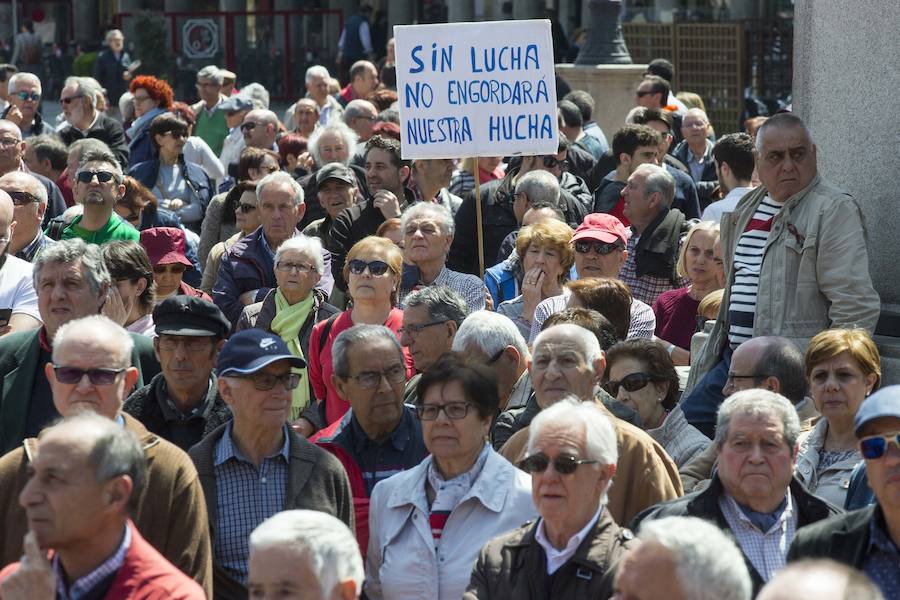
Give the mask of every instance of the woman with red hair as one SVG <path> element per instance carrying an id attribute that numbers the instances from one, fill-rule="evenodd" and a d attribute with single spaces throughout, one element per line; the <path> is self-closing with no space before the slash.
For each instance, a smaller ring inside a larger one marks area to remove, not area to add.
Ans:
<path id="1" fill-rule="evenodd" d="M 171 87 L 164 81 L 148 75 L 142 75 L 134 78 L 131 82 L 129 89 L 132 94 L 135 115 L 135 119 L 126 133 L 129 143 L 129 168 L 139 163 L 156 158 L 156 151 L 149 134 L 149 126 L 155 117 L 171 109 L 174 96 Z"/>

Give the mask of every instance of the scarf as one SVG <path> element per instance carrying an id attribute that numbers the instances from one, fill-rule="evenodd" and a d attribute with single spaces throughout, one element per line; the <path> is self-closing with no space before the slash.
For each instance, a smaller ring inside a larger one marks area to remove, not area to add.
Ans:
<path id="1" fill-rule="evenodd" d="M 299 342 L 300 331 L 313 308 L 315 297 L 313 292 L 308 293 L 307 298 L 293 305 L 289 304 L 279 288 L 275 294 L 276 314 L 271 323 L 270 327 L 273 332 L 281 337 L 293 355 L 304 359 L 303 352 Z M 297 370 L 301 376 L 301 384 L 293 390 L 290 420 L 293 421 L 297 419 L 309 403 L 309 389 L 307 367 Z"/>
<path id="2" fill-rule="evenodd" d="M 474 464 L 468 471 L 448 480 L 442 477 L 434 463 L 433 457 L 427 468 L 427 481 L 436 495 L 430 507 L 429 520 L 436 546 L 439 544 L 443 529 L 451 513 L 469 492 L 481 473 L 488 456 L 492 450 L 491 444 L 485 444 Z"/>
<path id="3" fill-rule="evenodd" d="M 149 124 L 157 115 L 167 112 L 165 109 L 158 107 L 146 113 L 134 121 L 132 125 L 126 132 L 129 141 L 133 141 L 145 125 L 149 128 Z"/>

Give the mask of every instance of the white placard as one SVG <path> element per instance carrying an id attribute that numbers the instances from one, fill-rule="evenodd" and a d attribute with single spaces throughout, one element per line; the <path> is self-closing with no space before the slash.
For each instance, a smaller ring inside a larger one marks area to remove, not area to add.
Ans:
<path id="1" fill-rule="evenodd" d="M 553 53 L 550 20 L 522 20 L 512 21 L 394 26 L 402 151 L 403 159 L 542 154 L 557 154 L 558 133 Z"/>

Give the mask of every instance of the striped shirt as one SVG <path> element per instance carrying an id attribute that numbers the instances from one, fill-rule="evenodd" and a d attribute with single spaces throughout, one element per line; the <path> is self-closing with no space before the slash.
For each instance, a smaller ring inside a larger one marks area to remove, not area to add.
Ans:
<path id="1" fill-rule="evenodd" d="M 651 307 L 637 299 L 633 298 L 630 313 L 630 321 L 627 339 L 649 339 L 653 337 L 656 326 L 656 319 Z M 572 293 L 569 288 L 564 287 L 561 295 L 549 297 L 540 302 L 535 310 L 528 341 L 530 345 L 542 329 L 544 321 L 551 315 L 566 310 L 568 306 L 568 300 Z"/>
<path id="2" fill-rule="evenodd" d="M 783 206 L 766 195 L 738 240 L 733 261 L 734 278 L 731 286 L 728 310 L 729 332 L 729 342 L 733 349 L 753 337 L 754 322 L 758 293 L 759 277 L 766 245 L 773 220 Z"/>

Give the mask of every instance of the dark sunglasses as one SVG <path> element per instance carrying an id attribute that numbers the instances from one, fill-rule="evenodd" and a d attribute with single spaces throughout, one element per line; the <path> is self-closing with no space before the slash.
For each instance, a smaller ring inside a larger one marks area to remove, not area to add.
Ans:
<path id="1" fill-rule="evenodd" d="M 244 203 L 240 203 L 237 207 L 239 211 L 245 214 L 249 213 L 257 209 L 256 205 Z"/>
<path id="2" fill-rule="evenodd" d="M 558 160 L 553 156 L 548 156 L 546 155 L 542 157 L 542 162 L 545 168 L 554 168 L 558 166 L 562 169 L 566 169 L 568 166 L 568 160 Z"/>
<path id="3" fill-rule="evenodd" d="M 621 249 L 622 245 L 618 242 L 607 243 L 589 240 L 579 240 L 574 243 L 575 251 L 580 254 L 588 254 L 592 249 L 599 254 L 604 256 L 608 255 L 617 250 Z"/>
<path id="4" fill-rule="evenodd" d="M 23 101 L 31 100 L 35 102 L 39 101 L 41 97 L 41 94 L 34 92 L 28 92 L 22 91 L 15 94 L 17 97 Z"/>
<path id="5" fill-rule="evenodd" d="M 367 268 L 371 275 L 376 276 L 384 275 L 390 267 L 386 262 L 376 260 L 368 262 L 358 259 L 350 260 L 348 267 L 351 274 L 358 275 L 362 274 Z"/>
<path id="6" fill-rule="evenodd" d="M 163 274 L 168 272 L 178 274 L 184 273 L 187 268 L 185 264 L 179 263 L 170 263 L 166 264 L 160 264 L 153 267 L 153 272 L 156 274 Z"/>
<path id="7" fill-rule="evenodd" d="M 14 206 L 22 206 L 37 202 L 39 202 L 38 198 L 27 192 L 23 191 L 11 191 L 7 192 L 13 201 Z"/>
<path id="8" fill-rule="evenodd" d="M 65 105 L 68 105 L 76 100 L 84 97 L 83 94 L 81 95 L 77 95 L 60 99 L 60 102 Z"/>
<path id="9" fill-rule="evenodd" d="M 554 468 L 556 472 L 562 475 L 568 475 L 574 473 L 578 467 L 583 464 L 597 464 L 598 460 L 578 459 L 574 456 L 565 454 L 561 454 L 551 461 L 545 454 L 539 452 L 531 455 L 522 460 L 519 464 L 519 468 L 527 473 L 543 473 L 552 462 Z"/>
<path id="10" fill-rule="evenodd" d="M 78 384 L 82 379 L 87 374 L 92 385 L 99 386 L 106 386 L 114 383 L 118 374 L 126 370 L 126 368 L 113 369 L 99 368 L 84 369 L 73 367 L 62 366 L 54 364 L 53 367 L 57 381 L 64 384 Z"/>
<path id="11" fill-rule="evenodd" d="M 890 444 L 893 443 L 900 451 L 900 432 L 887 433 L 889 434 L 870 436 L 866 437 L 860 440 L 859 445 L 861 453 L 865 459 L 879 459 L 886 453 Z"/>
<path id="12" fill-rule="evenodd" d="M 252 381 L 254 388 L 259 391 L 268 391 L 273 389 L 277 383 L 281 383 L 285 390 L 292 390 L 298 387 L 301 378 L 299 374 L 289 373 L 284 375 L 256 374 L 249 376 L 234 376 L 236 377 Z"/>
<path id="13" fill-rule="evenodd" d="M 630 392 L 636 392 L 646 387 L 651 381 L 650 376 L 645 373 L 632 373 L 617 381 L 609 381 L 603 385 L 603 389 L 614 398 L 618 395 L 619 389 L 621 387 Z"/>
<path id="14" fill-rule="evenodd" d="M 107 171 L 88 171 L 86 170 L 77 172 L 77 181 L 84 183 L 90 183 L 96 175 L 98 182 L 103 183 L 107 183 L 117 177 L 114 173 Z"/>
<path id="15" fill-rule="evenodd" d="M 257 123 L 253 122 L 245 122 L 247 123 L 242 123 L 240 127 L 241 131 L 249 131 L 254 129 L 257 125 Z"/>

